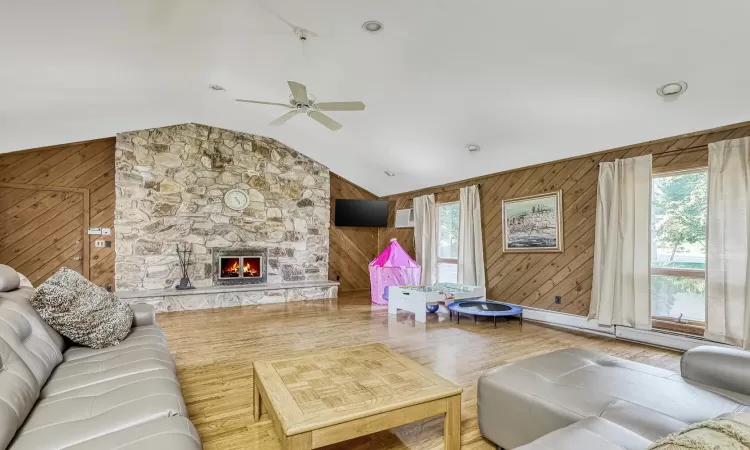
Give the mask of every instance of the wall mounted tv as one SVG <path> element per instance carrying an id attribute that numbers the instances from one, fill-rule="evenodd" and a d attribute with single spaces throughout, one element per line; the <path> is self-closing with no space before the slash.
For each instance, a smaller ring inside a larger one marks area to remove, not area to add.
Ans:
<path id="1" fill-rule="evenodd" d="M 336 199 L 335 204 L 335 211 L 334 224 L 339 227 L 387 227 L 387 222 L 388 200 L 365 200 L 343 199 Z"/>

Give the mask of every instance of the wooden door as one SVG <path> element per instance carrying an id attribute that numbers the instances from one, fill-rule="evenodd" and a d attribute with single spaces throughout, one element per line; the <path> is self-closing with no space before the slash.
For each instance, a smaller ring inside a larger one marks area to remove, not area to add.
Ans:
<path id="1" fill-rule="evenodd" d="M 68 267 L 88 277 L 89 273 L 88 240 L 86 232 L 88 225 L 88 192 L 81 189 L 19 184 L 0 183 L 0 264 L 6 264 L 28 277 L 35 286 L 41 283 L 62 267 Z"/>

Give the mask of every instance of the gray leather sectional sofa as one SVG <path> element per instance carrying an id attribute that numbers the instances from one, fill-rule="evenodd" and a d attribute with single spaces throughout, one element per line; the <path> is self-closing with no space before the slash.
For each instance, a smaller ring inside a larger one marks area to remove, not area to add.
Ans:
<path id="1" fill-rule="evenodd" d="M 59 449 L 82 450 L 198 450 L 202 448 L 198 434 L 188 418 L 179 383 L 175 373 L 175 363 L 168 350 L 164 333 L 156 324 L 153 309 L 146 305 L 133 305 L 135 316 L 132 331 L 120 345 L 102 349 L 95 349 L 68 345 L 63 337 L 41 320 L 29 302 L 34 289 L 22 287 L 6 292 L 0 292 L 0 450 L 48 450 Z"/>
<path id="2" fill-rule="evenodd" d="M 750 352 L 726 347 L 702 346 L 686 352 L 681 359 L 681 374 L 635 362 L 579 349 L 561 350 L 492 369 L 479 379 L 478 386 L 478 415 L 480 431 L 488 439 L 505 449 L 542 450 L 592 449 L 603 450 L 644 450 L 654 441 L 694 423 L 729 414 L 740 417 L 739 422 L 750 422 Z"/>

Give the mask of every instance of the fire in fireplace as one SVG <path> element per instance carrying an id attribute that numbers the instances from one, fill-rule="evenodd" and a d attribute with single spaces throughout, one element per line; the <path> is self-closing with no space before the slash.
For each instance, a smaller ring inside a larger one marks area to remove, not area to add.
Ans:
<path id="1" fill-rule="evenodd" d="M 261 274 L 261 266 L 260 257 L 243 257 L 243 277 L 259 277 Z"/>
<path id="2" fill-rule="evenodd" d="M 220 257 L 220 271 L 219 278 L 225 279 L 240 278 L 258 278 L 262 276 L 262 271 L 261 256 L 246 256 L 242 257 Z"/>

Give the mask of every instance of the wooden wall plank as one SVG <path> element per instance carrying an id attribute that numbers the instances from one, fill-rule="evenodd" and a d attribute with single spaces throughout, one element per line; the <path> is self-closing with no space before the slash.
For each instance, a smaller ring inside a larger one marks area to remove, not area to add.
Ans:
<path id="1" fill-rule="evenodd" d="M 329 231 L 330 242 L 329 261 L 329 280 L 339 280 L 340 284 L 339 290 L 343 292 L 361 290 L 366 290 L 370 288 L 368 263 L 378 255 L 378 232 L 376 227 L 336 227 L 334 222 L 335 206 L 335 199 L 377 199 L 375 195 L 332 173 L 331 178 L 331 227 Z"/>

